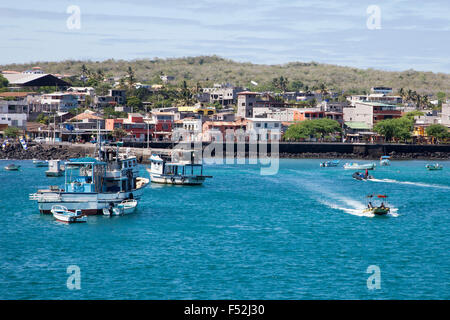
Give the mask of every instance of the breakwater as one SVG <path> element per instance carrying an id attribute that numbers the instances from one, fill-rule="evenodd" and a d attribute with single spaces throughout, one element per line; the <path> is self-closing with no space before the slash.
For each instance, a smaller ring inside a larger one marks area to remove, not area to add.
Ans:
<path id="1" fill-rule="evenodd" d="M 361 144 L 339 143 L 292 143 L 282 142 L 278 144 L 278 150 L 280 158 L 340 158 L 363 159 L 377 159 L 382 155 L 391 155 L 393 159 L 441 159 L 446 160 L 450 159 L 450 144 L 442 145 L 389 144 Z M 24 150 L 18 143 L 9 146 L 4 150 L 0 149 L 0 159 L 67 159 L 77 157 L 92 156 L 95 152 L 95 145 L 91 144 L 71 144 L 67 143 L 47 144 L 30 144 L 28 150 Z M 175 146 L 170 142 L 151 142 L 147 150 L 147 144 L 129 143 L 120 149 L 123 153 L 128 147 L 132 153 L 135 154 L 140 162 L 145 162 L 152 153 L 167 152 Z M 217 151 L 222 150 L 223 154 L 230 151 L 237 154 L 238 150 L 244 150 L 247 157 L 253 149 L 247 144 L 239 146 L 236 144 L 230 146 L 217 144 L 213 149 L 212 156 Z M 177 145 L 186 149 L 193 149 L 195 144 L 187 143 Z M 271 153 L 272 149 L 270 143 L 267 146 L 267 152 Z M 203 149 L 210 144 L 203 143 Z"/>

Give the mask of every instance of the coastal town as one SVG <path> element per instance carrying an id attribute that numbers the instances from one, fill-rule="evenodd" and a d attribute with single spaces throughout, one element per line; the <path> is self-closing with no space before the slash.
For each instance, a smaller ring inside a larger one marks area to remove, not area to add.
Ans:
<path id="1" fill-rule="evenodd" d="M 183 140 L 194 142 L 209 142 L 225 138 L 227 130 L 249 130 L 266 135 L 268 139 L 276 139 L 280 141 L 362 143 L 398 142 L 424 144 L 448 143 L 450 122 L 450 104 L 443 92 L 432 92 L 421 95 L 410 89 L 389 87 L 376 84 L 363 94 L 332 91 L 322 84 L 310 88 L 282 77 L 272 79 L 273 90 L 256 91 L 259 85 L 255 82 L 248 84 L 252 88 L 225 83 L 215 83 L 211 86 L 203 86 L 198 81 L 192 88 L 184 81 L 162 73 L 156 83 L 139 82 L 130 66 L 124 77 L 106 77 L 102 71 L 92 72 L 83 65 L 78 75 L 48 74 L 39 65 L 27 70 L 1 70 L 2 87 L 0 94 L 0 133 L 4 147 L 21 136 L 28 142 L 45 143 L 84 143 L 95 142 L 99 133 L 103 142 L 120 141 L 144 148 L 155 142 L 171 141 L 175 130 L 180 129 L 184 130 Z M 290 91 L 294 87 L 299 90 Z"/>

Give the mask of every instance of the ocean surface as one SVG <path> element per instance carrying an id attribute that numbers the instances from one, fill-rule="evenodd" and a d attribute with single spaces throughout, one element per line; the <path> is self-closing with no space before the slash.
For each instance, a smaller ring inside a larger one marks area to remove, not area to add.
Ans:
<path id="1" fill-rule="evenodd" d="M 20 172 L 8 172 L 2 168 L 13 161 L 0 161 L 0 299 L 450 299 L 450 162 L 440 162 L 445 166 L 443 171 L 429 171 L 425 170 L 426 161 L 392 161 L 391 167 L 378 167 L 372 173 L 376 181 L 357 181 L 351 178 L 352 171 L 339 168 L 319 168 L 320 160 L 287 160 L 280 160 L 280 169 L 277 175 L 260 175 L 259 165 L 206 165 L 204 173 L 215 176 L 200 187 L 152 185 L 147 188 L 136 212 L 128 216 L 116 217 L 90 216 L 85 224 L 67 224 L 56 222 L 52 216 L 39 214 L 36 202 L 28 200 L 29 194 L 49 185 L 63 184 L 65 178 L 46 178 L 43 168 L 35 168 L 31 161 L 14 161 L 22 166 Z M 363 213 L 368 193 L 381 193 L 389 195 L 388 202 L 393 211 L 387 217 L 376 217 Z M 67 268 L 73 265 L 80 267 L 80 289 L 69 290 Z M 380 289 L 368 288 L 369 266 L 378 266 Z M 142 174 L 148 177 L 148 173 L 142 168 Z"/>

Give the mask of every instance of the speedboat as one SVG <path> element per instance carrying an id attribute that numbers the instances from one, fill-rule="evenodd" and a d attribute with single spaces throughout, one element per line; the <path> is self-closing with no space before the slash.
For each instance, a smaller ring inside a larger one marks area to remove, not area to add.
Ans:
<path id="1" fill-rule="evenodd" d="M 51 208 L 52 215 L 53 213 L 54 218 L 60 221 L 69 223 L 82 222 L 86 222 L 87 220 L 87 216 L 82 214 L 80 210 L 70 211 L 65 207 L 61 205 L 56 205 Z"/>
<path id="2" fill-rule="evenodd" d="M 338 160 L 331 160 L 333 161 L 329 161 L 321 162 L 320 165 L 322 167 L 337 167 L 340 161 Z"/>
<path id="3" fill-rule="evenodd" d="M 367 175 L 364 173 L 358 172 L 356 172 L 352 174 L 352 177 L 356 180 L 364 180 L 373 179 L 373 176 L 369 175 Z"/>
<path id="4" fill-rule="evenodd" d="M 376 215 L 385 215 L 390 212 L 390 208 L 387 205 L 387 195 L 377 195 L 377 199 L 373 200 L 374 195 L 369 195 L 367 196 L 368 200 L 368 203 L 367 208 L 362 212 L 367 213 L 372 213 Z M 380 202 L 381 200 L 381 204 L 376 204 L 375 201 Z M 371 203 L 374 201 L 375 205 Z M 383 203 L 386 202 L 386 205 Z"/>
<path id="5" fill-rule="evenodd" d="M 349 170 L 347 169 L 358 170 L 371 170 L 375 169 L 376 165 L 375 163 L 362 164 L 356 163 L 348 163 L 344 164 L 344 169 Z"/>
<path id="6" fill-rule="evenodd" d="M 433 170 L 442 170 L 443 168 L 443 166 L 437 163 L 435 164 L 427 164 L 426 167 L 427 169 L 432 171 Z"/>
<path id="7" fill-rule="evenodd" d="M 20 169 L 20 165 L 10 164 L 4 167 L 4 169 L 8 171 L 18 171 Z"/>
<path id="8" fill-rule="evenodd" d="M 380 159 L 380 165 L 383 166 L 389 166 L 390 164 L 390 158 L 392 157 L 388 156 L 381 156 Z"/>

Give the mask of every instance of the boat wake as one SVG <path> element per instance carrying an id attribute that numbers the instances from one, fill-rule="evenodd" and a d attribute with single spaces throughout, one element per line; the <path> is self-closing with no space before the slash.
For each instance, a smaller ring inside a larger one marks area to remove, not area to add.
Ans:
<path id="1" fill-rule="evenodd" d="M 378 182 L 391 183 L 401 184 L 408 185 L 413 185 L 422 187 L 437 188 L 450 190 L 450 187 L 448 186 L 433 184 L 422 183 L 418 182 L 400 181 L 399 181 L 392 179 L 369 179 L 368 181 Z"/>
<path id="2" fill-rule="evenodd" d="M 349 214 L 357 216 L 368 217 L 370 218 L 376 216 L 372 213 L 364 212 L 364 210 L 366 206 L 362 203 L 351 199 L 345 198 L 340 198 L 338 201 L 336 198 L 336 201 L 332 202 L 325 200 L 319 199 L 318 201 L 323 204 L 333 209 L 339 210 Z"/>

